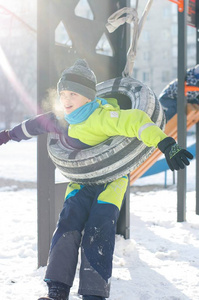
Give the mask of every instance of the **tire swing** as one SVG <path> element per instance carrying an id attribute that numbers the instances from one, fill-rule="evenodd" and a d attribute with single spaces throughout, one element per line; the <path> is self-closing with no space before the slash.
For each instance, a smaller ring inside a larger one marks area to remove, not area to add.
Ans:
<path id="1" fill-rule="evenodd" d="M 76 183 L 90 185 L 110 182 L 127 174 L 134 170 L 148 158 L 155 149 L 152 147 L 150 148 L 136 138 L 132 138 L 121 136 L 111 137 L 107 140 L 97 145 L 87 149 L 81 150 L 75 149 L 68 145 L 63 135 L 59 135 L 51 132 L 48 136 L 47 146 L 49 155 L 55 165 L 65 177 Z M 163 129 L 165 125 L 165 117 L 162 108 L 153 91 L 141 82 L 131 77 L 127 76 L 108 80 L 97 85 L 97 96 L 103 98 L 116 98 L 121 109 L 139 109 L 145 111 L 156 125 Z M 126 65 L 125 69 L 130 67 Z"/>

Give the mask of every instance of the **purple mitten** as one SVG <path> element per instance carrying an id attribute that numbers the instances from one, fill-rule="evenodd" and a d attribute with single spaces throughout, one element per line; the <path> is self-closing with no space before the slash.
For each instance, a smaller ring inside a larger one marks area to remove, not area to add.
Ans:
<path id="1" fill-rule="evenodd" d="M 5 131 L 1 131 L 0 134 L 0 145 L 5 144 L 10 140 L 10 136 L 9 135 L 8 130 L 3 130 Z"/>

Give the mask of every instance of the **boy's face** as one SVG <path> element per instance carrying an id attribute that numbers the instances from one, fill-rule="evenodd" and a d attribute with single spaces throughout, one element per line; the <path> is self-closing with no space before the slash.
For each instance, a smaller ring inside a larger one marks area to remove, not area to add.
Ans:
<path id="1" fill-rule="evenodd" d="M 74 92 L 72 91 L 64 90 L 60 92 L 60 101 L 63 109 L 66 114 L 69 114 L 78 108 L 84 105 L 89 102 L 91 102 L 91 100 L 85 97 L 80 94 Z"/>

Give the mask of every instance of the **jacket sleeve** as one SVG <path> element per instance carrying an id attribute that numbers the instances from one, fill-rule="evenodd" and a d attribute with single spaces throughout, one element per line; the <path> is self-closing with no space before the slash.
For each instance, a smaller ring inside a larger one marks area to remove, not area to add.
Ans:
<path id="1" fill-rule="evenodd" d="M 149 147 L 157 147 L 157 144 L 168 136 L 150 119 L 150 118 L 145 112 L 138 109 L 129 109 L 131 110 L 110 111 L 106 111 L 106 112 L 101 119 L 101 122 L 99 122 L 99 130 L 103 131 L 108 136 L 122 135 L 129 137 L 136 137 Z"/>
<path id="2" fill-rule="evenodd" d="M 9 130 L 9 135 L 11 139 L 17 141 L 26 140 L 41 134 L 51 132 L 59 133 L 63 133 L 64 130 L 59 123 L 59 122 L 54 113 L 50 112 L 44 114 L 38 115 L 36 117 L 29 119 L 14 127 L 13 129 Z"/>

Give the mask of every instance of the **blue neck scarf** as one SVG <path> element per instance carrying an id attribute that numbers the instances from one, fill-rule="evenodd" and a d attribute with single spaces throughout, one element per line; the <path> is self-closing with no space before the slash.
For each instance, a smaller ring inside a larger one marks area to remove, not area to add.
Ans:
<path id="1" fill-rule="evenodd" d="M 99 98 L 94 98 L 96 99 L 78 108 L 69 114 L 64 114 L 64 117 L 66 121 L 70 124 L 77 124 L 82 122 L 86 120 L 100 105 L 97 101 L 97 99 L 100 100 L 102 105 L 104 105 L 108 103 L 105 99 Z"/>

